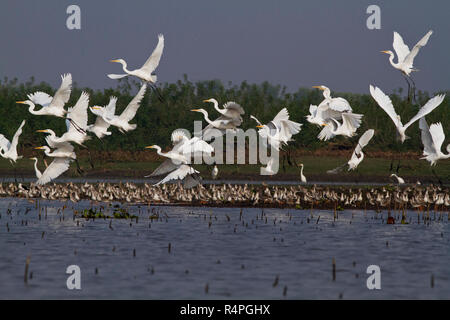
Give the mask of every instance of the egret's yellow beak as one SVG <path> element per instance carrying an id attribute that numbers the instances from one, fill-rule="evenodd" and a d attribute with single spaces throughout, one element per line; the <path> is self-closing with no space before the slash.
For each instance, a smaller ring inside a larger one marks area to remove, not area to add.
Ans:
<path id="1" fill-rule="evenodd" d="M 110 60 L 110 62 L 118 62 L 120 61 L 116 59 L 114 60 Z"/>
<path id="2" fill-rule="evenodd" d="M 207 99 L 202 101 L 204 102 L 207 103 L 205 102 L 210 102 L 210 99 Z"/>
<path id="3" fill-rule="evenodd" d="M 18 101 L 15 103 L 20 104 L 26 104 L 26 101 Z"/>
<path id="4" fill-rule="evenodd" d="M 323 86 L 314 86 L 311 88 L 315 88 L 321 90 L 325 90 L 321 87 Z"/>
<path id="5" fill-rule="evenodd" d="M 144 148 L 146 149 L 150 149 L 155 147 L 155 145 L 151 145 L 153 146 L 148 146 Z"/>
<path id="6" fill-rule="evenodd" d="M 325 123 L 325 124 L 320 125 L 324 127 L 329 125 Z"/>
<path id="7" fill-rule="evenodd" d="M 97 106 L 94 106 L 90 108 L 97 110 L 101 110 L 101 107 Z"/>
<path id="8" fill-rule="evenodd" d="M 390 52 L 388 51 L 381 51 L 381 53 L 385 53 L 388 54 Z"/>
<path id="9" fill-rule="evenodd" d="M 259 128 L 263 128 L 263 125 L 258 125 L 255 127 Z"/>
<path id="10" fill-rule="evenodd" d="M 46 148 L 42 146 L 40 147 L 33 148 L 39 150 Z"/>
<path id="11" fill-rule="evenodd" d="M 35 132 L 46 133 L 49 131 L 47 130 L 38 130 Z"/>
<path id="12" fill-rule="evenodd" d="M 191 109 L 191 111 L 197 112 L 201 110 L 198 109 Z"/>

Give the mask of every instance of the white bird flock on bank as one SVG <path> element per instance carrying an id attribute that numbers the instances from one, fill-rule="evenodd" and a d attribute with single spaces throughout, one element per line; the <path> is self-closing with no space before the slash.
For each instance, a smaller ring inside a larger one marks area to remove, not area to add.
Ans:
<path id="1" fill-rule="evenodd" d="M 83 91 L 74 107 L 65 109 L 72 92 L 72 77 L 70 73 L 62 75 L 61 85 L 54 95 L 39 91 L 27 95 L 28 100 L 16 102 L 29 106 L 29 114 L 43 116 L 52 116 L 65 119 L 68 130 L 59 138 L 52 129 L 37 130 L 48 135 L 45 139 L 48 145 L 35 148 L 44 151 L 45 155 L 54 159 L 50 165 L 42 172 L 38 170 L 38 159 L 33 157 L 38 185 L 42 185 L 54 180 L 69 169 L 71 162 L 75 161 L 78 165 L 74 144 L 86 148 L 84 143 L 91 139 L 90 132 L 100 139 L 112 134 L 110 127 L 116 127 L 120 132 L 125 133 L 136 129 L 137 125 L 130 123 L 135 117 L 141 105 L 148 85 L 162 98 L 156 86 L 157 77 L 154 73 L 160 62 L 164 48 L 164 36 L 159 33 L 157 46 L 141 68 L 129 71 L 127 62 L 123 59 L 110 60 L 121 65 L 125 74 L 108 74 L 109 79 L 119 79 L 130 76 L 138 78 L 142 84 L 140 90 L 120 115 L 115 114 L 118 101 L 117 97 L 111 97 L 107 106 L 89 106 L 89 94 Z M 217 99 L 212 98 L 202 101 L 213 104 L 214 110 L 220 114 L 215 120 L 211 120 L 207 110 L 200 108 L 190 110 L 201 113 L 208 124 L 201 136 L 192 138 L 183 130 L 174 131 L 171 138 L 174 148 L 164 153 L 159 145 L 152 145 L 145 148 L 156 150 L 158 155 L 167 158 L 156 170 L 147 177 L 166 175 L 157 185 L 174 180 L 182 180 L 185 187 L 191 187 L 200 183 L 199 172 L 192 167 L 192 160 L 203 155 L 211 157 L 214 149 L 207 141 L 230 130 L 235 132 L 244 121 L 245 109 L 239 104 L 230 100 L 220 108 Z M 445 139 L 442 123 L 435 123 L 429 126 L 424 118 L 443 102 L 445 95 L 438 95 L 428 101 L 409 122 L 403 125 L 400 116 L 396 112 L 390 98 L 377 87 L 370 85 L 369 90 L 373 98 L 392 120 L 396 128 L 399 141 L 403 143 L 407 138 L 405 131 L 418 120 L 424 147 L 422 159 L 429 161 L 431 166 L 436 165 L 437 161 L 450 158 L 450 143 L 446 148 L 447 154 L 442 153 L 441 149 Z M 332 97 L 330 89 L 323 85 L 312 87 L 323 91 L 323 100 L 317 105 L 310 105 L 306 121 L 321 128 L 318 139 L 324 141 L 328 141 L 339 135 L 349 138 L 356 136 L 363 119 L 363 114 L 354 113 L 350 103 L 342 97 Z M 253 114 L 249 117 L 257 122 L 258 134 L 266 142 L 265 146 L 280 151 L 301 131 L 302 124 L 291 120 L 287 108 L 282 108 L 270 123 L 263 125 Z M 389 61 L 393 67 L 401 71 L 408 83 L 408 99 L 411 93 L 415 96 L 415 84 L 411 77 L 412 71 L 417 71 L 413 64 L 419 50 L 427 44 L 433 31 L 429 31 L 411 50 L 404 42 L 402 37 L 395 31 L 393 45 L 398 61 L 394 62 L 395 54 L 391 51 L 381 51 L 390 55 Z M 0 155 L 14 163 L 21 158 L 17 152 L 17 145 L 26 120 L 23 120 L 11 142 L 0 133 Z M 363 151 L 376 132 L 372 129 L 367 129 L 360 138 L 347 165 L 349 170 L 356 170 L 365 157 Z M 276 174 L 278 166 L 278 159 L 271 156 L 265 167 L 261 168 L 261 173 L 271 175 Z M 96 116 L 95 122 L 88 125 L 88 109 Z M 304 165 L 300 164 L 300 179 L 304 184 L 307 180 L 303 173 Z M 214 165 L 211 178 L 216 179 L 218 174 L 218 167 Z M 404 180 L 393 173 L 399 184 L 403 184 Z"/>

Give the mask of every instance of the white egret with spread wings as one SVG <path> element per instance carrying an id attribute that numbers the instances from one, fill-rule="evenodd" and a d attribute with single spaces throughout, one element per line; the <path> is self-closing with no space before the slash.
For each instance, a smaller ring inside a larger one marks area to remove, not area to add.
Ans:
<path id="1" fill-rule="evenodd" d="M 441 123 L 435 123 L 430 126 L 429 127 L 426 121 L 424 117 L 419 120 L 419 126 L 421 130 L 421 137 L 424 148 L 423 153 L 424 157 L 420 158 L 429 161 L 431 166 L 436 165 L 437 161 L 439 160 L 450 159 L 450 144 L 448 144 L 446 148 L 448 154 L 444 154 L 441 150 L 443 144 L 445 140 L 445 136 L 443 128 Z"/>
<path id="2" fill-rule="evenodd" d="M 356 147 L 355 148 L 354 152 L 352 154 L 351 158 L 348 162 L 348 170 L 355 170 L 358 166 L 363 160 L 364 158 L 364 154 L 362 151 L 364 147 L 368 144 L 373 137 L 374 135 L 374 131 L 373 129 L 369 129 L 361 136 Z"/>
<path id="3" fill-rule="evenodd" d="M 412 125 L 416 121 L 430 113 L 442 103 L 445 97 L 444 94 L 436 96 L 429 100 L 409 122 L 403 125 L 401 121 L 401 117 L 397 114 L 392 103 L 391 99 L 377 87 L 370 86 L 370 93 L 374 99 L 383 110 L 387 113 L 394 123 L 396 127 L 397 131 L 397 137 L 402 143 L 408 138 L 405 133 L 408 127 Z"/>
<path id="4" fill-rule="evenodd" d="M 26 122 L 24 119 L 14 135 L 12 141 L 11 139 L 11 143 L 3 134 L 0 134 L 0 155 L 4 158 L 10 160 L 11 163 L 16 162 L 17 160 L 22 158 L 22 156 L 19 156 L 17 151 L 17 147 L 20 135 L 22 134 L 22 129 Z"/>
<path id="5" fill-rule="evenodd" d="M 62 82 L 59 88 L 53 97 L 46 93 L 39 91 L 28 95 L 29 100 L 23 101 L 18 101 L 17 104 L 24 104 L 29 105 L 29 112 L 34 115 L 48 115 L 60 117 L 64 117 L 67 112 L 64 108 L 64 105 L 69 101 L 72 88 L 72 78 L 71 74 L 63 74 L 62 77 Z M 35 110 L 36 105 L 40 105 L 43 107 L 39 110 Z"/>
<path id="6" fill-rule="evenodd" d="M 107 106 L 103 107 L 98 106 L 90 107 L 92 113 L 97 116 L 95 123 L 87 126 L 87 131 L 92 132 L 100 139 L 107 135 L 113 134 L 108 130 L 111 125 L 102 118 L 105 117 L 111 118 L 114 116 L 117 102 L 117 97 L 112 96 Z"/>

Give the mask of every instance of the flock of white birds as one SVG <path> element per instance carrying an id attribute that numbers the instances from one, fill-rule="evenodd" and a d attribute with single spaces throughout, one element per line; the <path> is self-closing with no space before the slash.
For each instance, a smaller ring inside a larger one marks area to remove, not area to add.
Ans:
<path id="1" fill-rule="evenodd" d="M 37 130 L 48 135 L 45 138 L 47 145 L 35 148 L 44 150 L 46 156 L 55 158 L 42 174 L 38 168 L 38 159 L 33 157 L 38 185 L 46 184 L 67 171 L 72 161 L 78 164 L 74 144 L 81 145 L 91 138 L 88 133 L 95 134 L 99 139 L 112 134 L 108 129 L 113 126 L 123 133 L 136 129 L 137 125 L 129 123 L 136 115 L 148 85 L 157 93 L 155 70 L 158 66 L 164 49 L 164 37 L 160 33 L 158 43 L 152 54 L 140 69 L 128 70 L 126 61 L 121 59 L 110 61 L 122 64 L 124 74 L 108 74 L 109 79 L 118 79 L 129 76 L 137 77 L 142 83 L 140 90 L 120 115 L 116 115 L 117 97 L 111 97 L 108 106 L 93 106 L 89 108 L 89 93 L 83 92 L 75 105 L 66 110 L 65 105 L 69 100 L 72 88 L 72 74 L 63 74 L 61 85 L 53 97 L 43 92 L 35 92 L 28 95 L 28 100 L 16 102 L 28 105 L 30 114 L 52 116 L 66 119 L 67 131 L 59 138 L 52 129 Z M 171 138 L 174 147 L 165 154 L 160 146 L 154 145 L 145 148 L 156 149 L 157 153 L 167 159 L 148 177 L 166 175 L 157 185 L 174 180 L 183 180 L 185 187 L 192 187 L 199 183 L 198 171 L 191 166 L 191 158 L 197 155 L 211 155 L 215 150 L 208 142 L 214 137 L 223 134 L 228 130 L 236 130 L 243 122 L 244 109 L 235 102 L 226 102 L 221 110 L 216 99 L 208 99 L 203 102 L 213 103 L 215 109 L 220 115 L 217 119 L 211 120 L 206 109 L 192 109 L 191 111 L 202 113 L 208 125 L 202 132 L 202 138 L 190 138 L 183 129 L 174 131 Z M 370 93 L 374 99 L 393 121 L 397 131 L 398 140 L 402 143 L 408 138 L 404 132 L 418 119 L 424 148 L 423 157 L 434 166 L 438 160 L 450 158 L 450 143 L 447 147 L 448 154 L 442 153 L 441 148 L 445 139 L 442 124 L 438 122 L 429 126 L 424 118 L 443 102 L 445 95 L 438 95 L 429 100 L 410 121 L 404 125 L 395 110 L 391 100 L 380 88 L 370 85 Z M 338 135 L 353 138 L 361 124 L 363 115 L 354 113 L 348 101 L 340 97 L 331 97 L 330 89 L 322 85 L 313 87 L 323 91 L 324 100 L 318 105 L 310 105 L 307 121 L 322 128 L 317 138 L 326 141 Z M 302 124 L 290 120 L 288 110 L 284 108 L 267 124 L 262 124 L 253 114 L 249 117 L 257 122 L 258 133 L 266 142 L 266 147 L 271 147 L 279 151 L 291 141 L 292 136 L 300 132 Z M 408 84 L 408 97 L 415 96 L 415 85 L 410 73 L 417 71 L 412 64 L 421 47 L 426 45 L 432 33 L 431 30 L 410 50 L 398 33 L 394 32 L 393 46 L 397 56 L 397 63 L 394 63 L 395 54 L 391 51 L 381 51 L 390 55 L 389 61 L 393 67 L 401 71 Z M 11 142 L 0 134 L 0 155 L 13 163 L 22 157 L 17 154 L 17 144 L 25 123 L 24 119 Z M 376 133 L 372 128 L 362 134 L 348 163 L 348 170 L 355 170 L 364 158 L 363 149 Z M 271 158 L 263 169 L 264 174 L 275 174 L 274 166 L 275 158 Z M 88 108 L 96 117 L 95 123 L 88 125 Z M 213 179 L 217 178 L 218 169 L 215 165 L 212 172 Z M 306 178 L 303 174 L 303 164 L 301 164 L 301 181 L 306 183 Z M 403 179 L 392 174 L 397 178 L 399 183 L 404 183 Z M 40 110 L 35 110 L 37 104 L 41 106 Z"/>

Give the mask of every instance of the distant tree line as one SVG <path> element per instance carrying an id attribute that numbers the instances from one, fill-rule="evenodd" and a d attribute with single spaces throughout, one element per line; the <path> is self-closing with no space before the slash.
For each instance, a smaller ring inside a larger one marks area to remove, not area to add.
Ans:
<path id="1" fill-rule="evenodd" d="M 193 131 L 193 120 L 203 120 L 203 115 L 189 111 L 195 107 L 201 107 L 208 111 L 212 120 L 219 116 L 211 104 L 202 103 L 203 99 L 214 98 L 222 104 L 228 101 L 235 101 L 243 106 L 246 112 L 242 129 L 255 128 L 256 122 L 248 117 L 254 114 L 262 123 L 268 123 L 284 106 L 288 109 L 292 120 L 303 123 L 301 132 L 295 136 L 292 145 L 297 148 L 312 150 L 323 148 L 352 148 L 359 137 L 352 138 L 338 137 L 328 142 L 323 142 L 316 139 L 320 129 L 307 122 L 305 116 L 309 114 L 309 104 L 318 105 L 323 99 L 322 92 L 311 88 L 300 88 L 294 93 L 288 93 L 285 87 L 264 82 L 260 84 L 250 84 L 245 81 L 238 85 L 230 83 L 225 84 L 218 80 L 191 82 L 185 75 L 183 80 L 172 83 L 158 84 L 164 98 L 161 102 L 157 95 L 149 89 L 135 118 L 131 123 L 137 123 L 137 129 L 124 135 L 112 127 L 113 135 L 106 137 L 101 141 L 94 136 L 86 145 L 100 150 L 141 150 L 149 144 L 159 144 L 164 148 L 170 144 L 170 135 L 174 129 L 183 128 Z M 24 83 L 19 83 L 17 79 L 10 80 L 6 78 L 0 81 L 0 132 L 10 139 L 24 118 L 28 121 L 20 140 L 20 148 L 28 148 L 45 144 L 44 135 L 35 130 L 51 128 L 58 134 L 66 132 L 65 121 L 54 117 L 44 116 L 35 116 L 29 113 L 26 106 L 16 104 L 16 101 L 26 100 L 29 93 L 41 90 L 52 95 L 56 89 L 44 82 L 38 83 L 32 78 Z M 418 122 L 408 129 L 407 134 L 410 138 L 403 145 L 397 142 L 395 128 L 391 120 L 383 110 L 378 106 L 369 93 L 361 94 L 333 92 L 332 96 L 341 96 L 349 101 L 355 113 L 364 113 L 362 125 L 358 130 L 358 136 L 371 127 L 376 133 L 368 148 L 372 150 L 393 151 L 421 151 L 422 147 Z M 90 105 L 107 105 L 110 96 L 118 97 L 116 113 L 120 113 L 131 100 L 141 83 L 128 79 L 119 81 L 116 88 L 97 90 L 77 87 L 76 82 L 68 106 L 73 106 L 83 90 L 90 93 Z M 397 111 L 402 117 L 403 122 L 407 122 L 429 98 L 438 93 L 417 92 L 417 104 L 410 104 L 402 94 L 402 89 L 397 89 L 390 96 Z M 450 133 L 450 102 L 447 91 L 447 96 L 443 103 L 426 118 L 429 124 L 440 120 L 448 137 L 445 143 L 449 143 Z M 95 122 L 95 116 L 89 112 L 89 123 Z M 389 92 L 388 88 L 382 88 L 385 92 Z"/>

